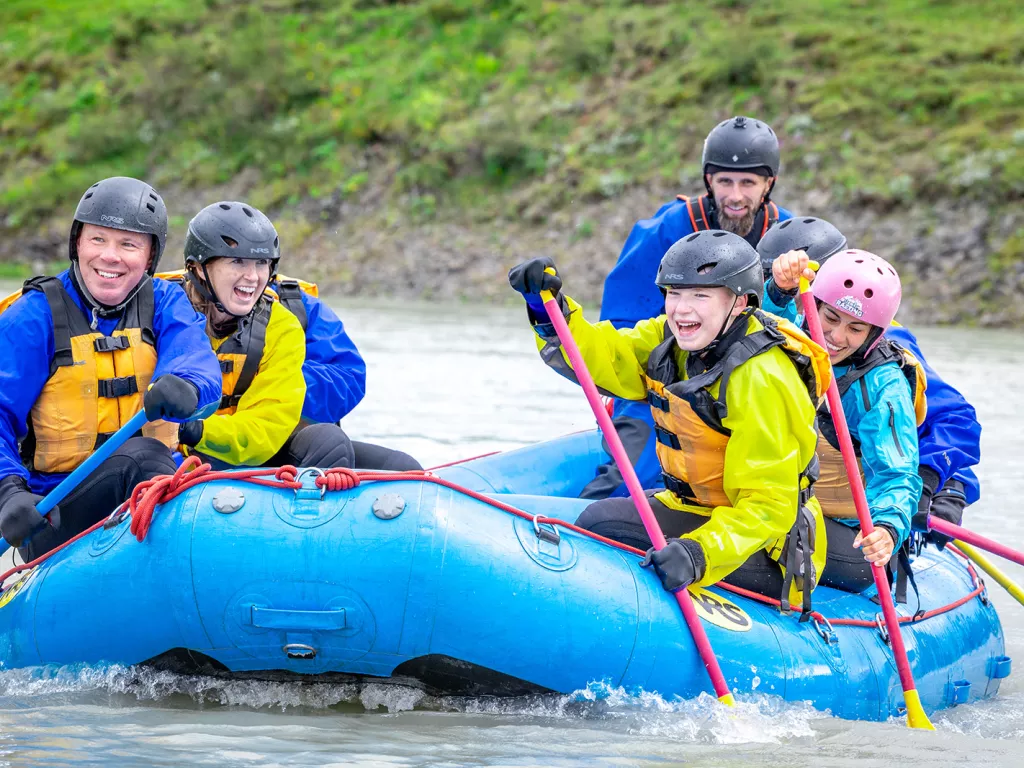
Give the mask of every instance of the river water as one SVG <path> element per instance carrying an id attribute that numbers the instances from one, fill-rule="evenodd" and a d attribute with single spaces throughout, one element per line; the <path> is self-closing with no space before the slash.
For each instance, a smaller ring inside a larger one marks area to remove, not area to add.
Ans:
<path id="1" fill-rule="evenodd" d="M 850 766 L 1021 765 L 1024 751 L 1024 609 L 990 583 L 1017 668 L 995 701 L 961 707 L 935 716 L 936 733 L 912 732 L 896 721 L 880 724 L 850 722 L 766 697 L 740 695 L 738 709 L 729 712 L 709 699 L 671 703 L 653 695 L 635 698 L 614 692 L 595 705 L 578 696 L 505 701 L 421 698 L 417 692 L 381 686 L 309 685 L 219 681 L 123 668 L 0 672 L 0 764 L 15 766 L 101 765 L 332 766 L 723 766 Z M 539 362 L 522 308 L 377 302 L 340 302 L 337 308 L 368 363 L 368 396 L 344 424 L 351 436 L 409 451 L 427 466 L 495 450 L 508 449 L 593 425 L 582 391 L 548 370 Z M 1024 482 L 1024 414 L 1017 377 L 1024 369 L 1024 342 L 1018 333 L 956 329 L 918 329 L 927 359 L 976 406 L 984 428 L 983 499 L 968 511 L 968 525 L 1024 549 L 1024 525 L 1019 516 L 1015 490 Z M 1007 572 L 1024 581 L 1024 569 L 1008 566 Z"/>

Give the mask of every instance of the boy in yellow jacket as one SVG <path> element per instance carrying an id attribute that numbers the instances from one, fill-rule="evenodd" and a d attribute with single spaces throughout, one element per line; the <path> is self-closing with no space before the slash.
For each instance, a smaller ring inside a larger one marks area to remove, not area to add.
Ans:
<path id="1" fill-rule="evenodd" d="M 666 314 L 618 330 L 607 322 L 590 324 L 572 298 L 556 295 L 597 386 L 610 395 L 651 404 L 666 490 L 647 492 L 670 545 L 658 552 L 648 551 L 648 558 L 669 591 L 725 580 L 782 599 L 785 610 L 791 602 L 810 608 L 810 593 L 820 577 L 826 552 L 822 515 L 811 488 L 816 472 L 815 409 L 830 380 L 827 354 L 791 324 L 757 310 L 764 284 L 757 252 L 740 236 L 715 230 L 692 234 L 675 243 L 662 259 L 656 282 L 665 295 Z M 510 270 L 510 284 L 525 296 L 544 362 L 574 381 L 575 376 L 542 306 L 540 290 L 560 291 L 561 279 L 547 271 L 554 263 L 544 258 L 530 260 Z M 630 499 L 613 497 L 596 502 L 585 509 L 576 524 L 644 550 L 652 545 Z"/>

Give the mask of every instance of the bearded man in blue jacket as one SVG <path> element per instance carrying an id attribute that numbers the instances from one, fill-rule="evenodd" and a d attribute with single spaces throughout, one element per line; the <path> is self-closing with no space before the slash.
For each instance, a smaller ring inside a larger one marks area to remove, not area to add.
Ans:
<path id="1" fill-rule="evenodd" d="M 702 156 L 702 173 L 707 193 L 693 199 L 682 195 L 661 207 L 653 217 L 636 222 L 614 267 L 605 280 L 600 317 L 621 329 L 664 313 L 664 299 L 655 280 L 659 264 L 668 249 L 677 241 L 694 232 L 718 228 L 741 236 L 754 247 L 775 222 L 791 219 L 792 214 L 769 200 L 780 170 L 780 150 L 777 135 L 764 121 L 738 115 L 720 123 L 706 136 Z M 645 402 L 614 400 L 613 420 L 644 488 L 662 487 L 663 483 L 655 449 L 656 439 L 651 411 Z M 616 465 L 610 462 L 598 468 L 597 477 L 582 490 L 580 497 L 594 499 L 629 495 Z"/>

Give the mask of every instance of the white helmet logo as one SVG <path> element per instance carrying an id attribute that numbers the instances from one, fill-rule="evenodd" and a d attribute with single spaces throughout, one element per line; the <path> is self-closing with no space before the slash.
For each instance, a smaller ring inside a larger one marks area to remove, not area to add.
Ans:
<path id="1" fill-rule="evenodd" d="M 732 157 L 733 162 L 738 162 L 738 156 L 734 154 Z"/>
<path id="2" fill-rule="evenodd" d="M 852 296 L 844 296 L 835 302 L 835 308 L 859 318 L 863 317 L 863 306 L 861 301 Z"/>

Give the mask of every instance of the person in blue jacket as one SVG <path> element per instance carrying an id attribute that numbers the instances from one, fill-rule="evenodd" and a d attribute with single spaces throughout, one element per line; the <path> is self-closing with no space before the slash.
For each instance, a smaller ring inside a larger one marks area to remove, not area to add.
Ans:
<path id="1" fill-rule="evenodd" d="M 642 320 L 658 316 L 664 312 L 664 299 L 655 283 L 658 267 L 667 250 L 684 236 L 702 230 L 720 229 L 740 235 L 754 247 L 774 223 L 791 218 L 791 213 L 769 200 L 779 173 L 780 153 L 778 138 L 769 125 L 757 119 L 739 116 L 721 122 L 706 136 L 702 156 L 702 170 L 706 193 L 693 199 L 680 195 L 677 199 L 662 206 L 652 218 L 638 221 L 628 236 L 618 260 L 605 280 L 600 319 L 609 321 L 617 328 L 632 327 Z M 661 469 L 655 451 L 656 440 L 651 412 L 645 403 L 614 399 L 613 421 L 644 488 L 662 487 Z M 614 461 L 599 467 L 597 477 L 580 492 L 583 498 L 597 499 L 629 495 Z"/>
<path id="2" fill-rule="evenodd" d="M 831 415 L 823 404 L 818 415 L 820 474 L 813 487 L 823 512 L 832 524 L 827 528 L 828 556 L 821 583 L 858 592 L 874 583 L 868 564 L 885 567 L 907 539 L 922 490 L 917 429 L 925 414 L 925 374 L 916 359 L 883 334 L 893 321 L 901 299 L 901 282 L 895 269 L 885 260 L 866 251 L 847 249 L 833 255 L 819 268 L 811 287 L 860 469 L 874 529 L 869 535 L 860 531 L 855 505 Z M 798 279 L 808 264 L 804 251 L 786 253 L 774 263 L 778 287 L 788 291 L 791 277 Z M 795 322 L 798 314 L 794 300 L 778 309 L 786 319 Z M 858 547 L 861 551 L 861 570 L 851 568 Z"/>
<path id="3" fill-rule="evenodd" d="M 171 451 L 177 446 L 178 423 L 221 398 L 221 369 L 205 334 L 205 319 L 195 311 L 179 287 L 152 277 L 165 245 L 168 213 L 160 196 L 148 184 L 133 178 L 115 177 L 98 182 L 86 191 L 75 212 L 69 239 L 71 267 L 56 277 L 38 277 L 27 281 L 21 293 L 9 298 L 0 317 L 0 535 L 28 560 L 41 555 L 108 515 L 140 481 L 176 471 Z M 142 408 L 151 422 L 82 481 L 44 521 L 36 503 Z"/>
<path id="4" fill-rule="evenodd" d="M 419 470 L 423 466 L 409 454 L 379 445 L 350 439 L 340 428 L 339 424 L 363 399 L 366 389 L 366 365 L 356 346 L 347 333 L 342 321 L 330 307 L 310 291 L 312 285 L 300 280 L 277 275 L 269 286 L 277 295 L 284 306 L 297 316 L 305 332 L 306 354 L 302 370 L 306 384 L 306 392 L 302 413 L 302 426 L 323 425 L 313 429 L 303 429 L 296 436 L 298 448 L 304 451 L 310 464 L 323 467 L 341 466 L 398 471 Z"/>
<path id="5" fill-rule="evenodd" d="M 947 382 L 928 364 L 913 333 L 904 326 L 894 324 L 885 330 L 885 336 L 909 351 L 922 367 L 926 376 L 927 413 L 918 430 L 920 466 L 918 470 L 923 482 L 923 490 L 913 522 L 914 530 L 922 533 L 924 540 L 942 548 L 949 538 L 927 528 L 926 520 L 929 513 L 956 524 L 961 523 L 965 507 L 980 498 L 980 483 L 972 468 L 980 461 L 980 444 L 981 428 L 975 410 L 961 393 Z M 765 310 L 784 315 L 796 294 L 799 271 L 805 268 L 806 258 L 823 263 L 831 256 L 847 247 L 847 239 L 836 227 L 824 220 L 812 217 L 799 217 L 773 226 L 757 246 L 763 264 L 773 265 L 784 254 L 794 253 L 790 266 L 779 261 L 779 279 L 786 287 L 781 289 L 773 276 L 768 279 L 764 299 Z"/>

